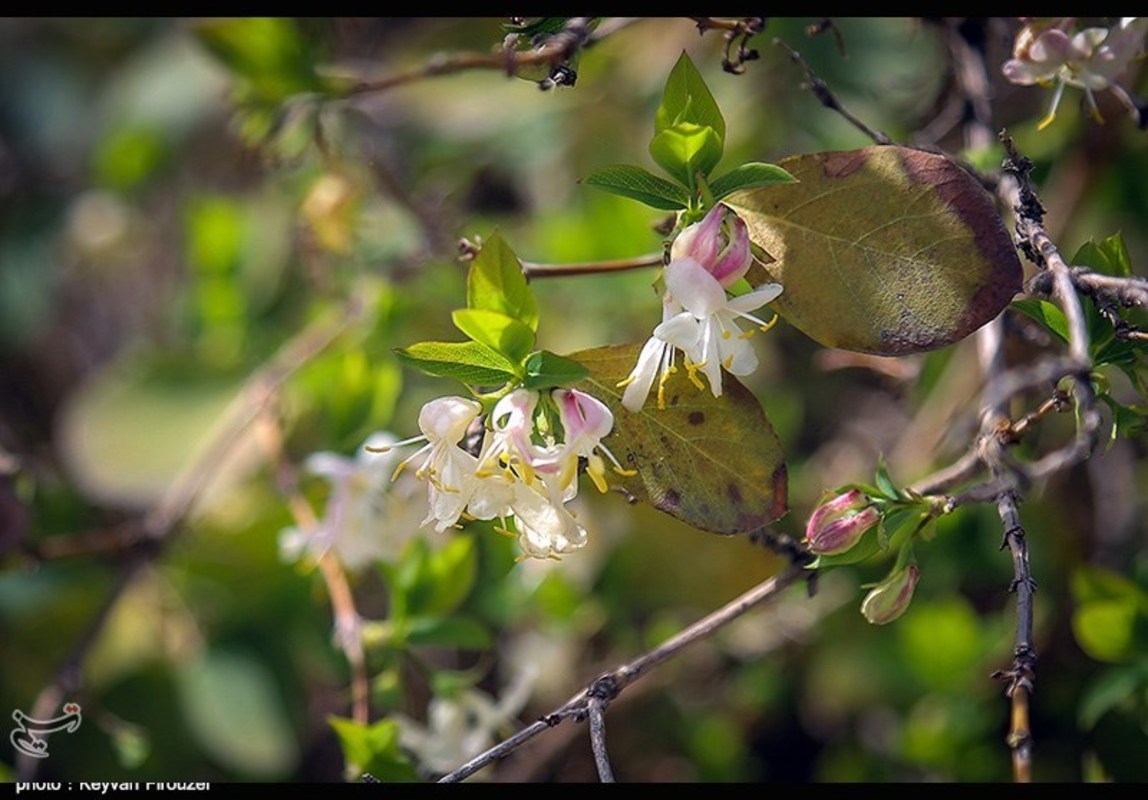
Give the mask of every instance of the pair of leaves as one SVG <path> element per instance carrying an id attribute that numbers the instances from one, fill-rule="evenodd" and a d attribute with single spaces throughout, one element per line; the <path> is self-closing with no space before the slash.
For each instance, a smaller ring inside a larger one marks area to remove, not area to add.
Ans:
<path id="1" fill-rule="evenodd" d="M 401 361 L 430 375 L 456 378 L 471 388 L 519 386 L 537 391 L 568 384 L 584 377 L 587 371 L 575 361 L 544 350 L 533 351 L 539 321 L 537 303 L 528 285 L 517 256 L 499 235 L 495 234 L 484 245 L 472 262 L 467 278 L 467 307 L 453 311 L 452 322 L 471 340 L 463 342 L 423 342 L 394 350 Z"/>
<path id="2" fill-rule="evenodd" d="M 600 169 L 585 179 L 586 184 L 641 202 L 656 209 L 671 211 L 697 209 L 699 192 L 723 154 L 726 129 L 724 118 L 704 79 L 684 52 L 669 75 L 655 119 L 655 132 L 649 146 L 650 156 L 674 181 L 666 180 L 636 165 L 613 165 Z M 770 164 L 751 162 L 740 166 L 709 183 L 707 205 L 739 189 L 772 185 L 793 180 L 785 170 Z"/>

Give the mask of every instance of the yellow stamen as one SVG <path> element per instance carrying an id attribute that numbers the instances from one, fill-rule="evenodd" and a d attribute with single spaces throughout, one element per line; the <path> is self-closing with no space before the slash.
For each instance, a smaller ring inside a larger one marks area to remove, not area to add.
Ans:
<path id="1" fill-rule="evenodd" d="M 616 388 L 623 388 L 631 384 L 637 380 L 637 374 L 632 374 L 616 384 Z"/>
<path id="2" fill-rule="evenodd" d="M 685 364 L 687 371 L 687 376 L 691 382 L 700 390 L 705 390 L 705 384 L 697 376 L 697 372 L 706 366 L 708 362 L 704 361 L 697 364 L 692 364 L 687 358 Z"/>
<path id="3" fill-rule="evenodd" d="M 597 488 L 602 493 L 606 493 L 608 489 L 604 476 L 605 472 L 605 465 L 601 457 L 596 455 L 591 455 L 588 460 L 587 472 Z"/>
<path id="4" fill-rule="evenodd" d="M 727 371 L 731 368 L 733 360 L 733 355 L 729 355 L 722 363 L 722 365 Z"/>
<path id="5" fill-rule="evenodd" d="M 727 339 L 731 338 L 731 333 L 728 329 L 723 329 L 721 333 L 723 339 Z"/>
<path id="6" fill-rule="evenodd" d="M 779 315 L 775 312 L 772 318 L 767 324 L 761 326 L 759 330 L 762 332 L 766 332 L 776 325 L 779 319 Z"/>

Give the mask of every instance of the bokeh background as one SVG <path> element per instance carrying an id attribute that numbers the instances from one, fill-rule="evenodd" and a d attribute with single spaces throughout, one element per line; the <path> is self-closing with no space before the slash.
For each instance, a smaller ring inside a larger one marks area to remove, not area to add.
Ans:
<path id="1" fill-rule="evenodd" d="M 1007 85 L 1000 74 L 1019 21 L 843 18 L 820 37 L 806 31 L 817 19 L 774 19 L 752 43 L 761 55 L 739 76 L 721 71 L 721 31 L 702 34 L 690 19 L 638 19 L 581 54 L 575 86 L 541 91 L 532 81 L 476 68 L 333 102 L 325 91 L 343 76 L 383 77 L 422 67 L 439 52 L 489 51 L 505 36 L 502 19 L 2 19 L 0 20 L 0 717 L 31 708 L 77 647 L 86 647 L 81 681 L 66 696 L 83 705 L 83 727 L 54 737 L 39 776 L 68 780 L 340 781 L 347 777 L 344 752 L 328 718 L 349 716 L 349 667 L 334 641 L 330 598 L 317 569 L 280 553 L 281 530 L 294 524 L 285 487 L 297 487 L 321 514 L 328 487 L 299 468 L 313 451 L 351 454 L 375 430 L 414 436 L 421 403 L 460 387 L 399 368 L 390 349 L 423 340 L 458 339 L 448 313 L 466 302 L 456 243 L 500 232 L 523 260 L 555 263 L 625 258 L 658 251 L 662 213 L 578 183 L 609 163 L 652 165 L 646 151 L 665 78 L 684 50 L 703 73 L 728 123 L 722 171 L 741 162 L 871 144 L 852 125 L 821 107 L 774 36 L 797 48 L 853 113 L 900 142 L 933 144 L 991 170 L 1001 151 L 964 152 L 960 126 L 934 134 L 954 84 L 945 30 L 960 27 L 987 52 L 995 118 L 1029 158 L 1061 252 L 1121 231 L 1136 274 L 1148 276 L 1148 135 L 1102 94 L 1103 126 L 1083 114 L 1070 88 L 1051 127 L 1036 131 L 1052 91 Z M 992 673 L 1011 664 L 1013 635 L 1012 568 L 994 507 L 970 506 L 940 521 L 935 539 L 918 549 L 922 578 L 910 611 L 891 626 L 870 627 L 857 612 L 865 583 L 880 580 L 889 564 L 867 563 L 825 574 L 812 598 L 802 585 L 643 678 L 608 709 L 608 741 L 616 775 L 627 781 L 1009 781 L 1008 703 Z M 421 723 L 440 675 L 461 675 L 494 697 L 531 664 L 530 696 L 512 716 L 526 723 L 551 710 L 607 669 L 632 658 L 782 568 L 783 559 L 747 539 L 699 533 L 656 511 L 581 492 L 591 545 L 555 564 L 514 563 L 514 542 L 480 526 L 457 535 L 466 578 L 448 608 L 473 624 L 460 638 L 369 652 L 373 721 L 399 712 Z M 1036 582 L 1037 685 L 1031 713 L 1038 781 L 1148 780 L 1148 540 L 1144 436 L 1107 443 L 1089 461 L 1028 490 L 1022 509 Z M 879 459 L 906 485 L 963 453 L 976 429 L 979 377 L 973 341 L 900 359 L 854 358 L 824 349 L 783 323 L 754 342 L 763 365 L 749 380 L 787 451 L 791 511 L 774 529 L 797 537 L 824 490 L 872 477 Z M 601 344 L 644 340 L 660 312 L 649 269 L 620 274 L 534 281 L 542 312 L 539 346 L 563 353 Z M 585 724 L 564 724 L 475 779 L 513 781 L 596 781 Z M 403 570 L 374 565 L 350 574 L 358 612 L 385 624 Z M 1024 452 L 1047 451 L 1071 435 L 1071 414 L 1043 424 Z M 163 526 L 175 509 L 179 521 L 160 544 L 139 545 L 140 524 Z M 271 397 L 249 424 L 230 429 L 265 388 Z M 16 780 L 15 752 L 0 747 L 0 778 Z M 425 559 L 445 548 L 444 536 L 407 550 Z M 326 346 L 297 359 L 297 348 L 330 334 Z M 1125 85 L 1148 91 L 1139 62 Z M 1015 357 L 1036 346 L 1016 336 Z"/>

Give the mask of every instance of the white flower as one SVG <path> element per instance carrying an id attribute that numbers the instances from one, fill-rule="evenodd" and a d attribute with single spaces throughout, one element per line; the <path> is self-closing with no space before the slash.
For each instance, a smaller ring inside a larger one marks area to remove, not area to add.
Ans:
<path id="1" fill-rule="evenodd" d="M 691 258 L 684 258 L 671 262 L 665 269 L 666 293 L 685 309 L 660 323 L 641 352 L 637 365 L 623 384 L 628 384 L 623 397 L 623 406 L 632 411 L 641 410 L 655 378 L 660 373 L 658 407 L 664 408 L 664 381 L 674 372 L 673 349 L 681 349 L 689 378 L 699 388 L 705 388 L 695 372 L 704 372 L 715 397 L 722 395 L 721 373 L 722 367 L 734 375 L 748 375 L 757 368 L 757 357 L 747 339 L 757 330 L 766 330 L 772 325 L 748 313 L 774 300 L 783 291 L 780 283 L 765 284 L 744 295 L 729 298 L 720 282 L 703 266 Z M 750 320 L 756 327 L 743 331 L 737 323 L 739 319 Z"/>
<path id="2" fill-rule="evenodd" d="M 746 375 L 755 371 L 758 361 L 748 339 L 756 330 L 767 330 L 771 325 L 748 313 L 774 300 L 782 291 L 781 284 L 765 284 L 746 294 L 728 298 L 721 285 L 704 267 L 690 259 L 682 259 L 667 266 L 665 272 L 666 289 L 687 309 L 661 325 L 661 337 L 683 351 L 693 364 L 707 376 L 711 390 L 715 397 L 722 395 L 721 367 L 735 375 Z M 756 327 L 743 332 L 737 323 L 738 319 L 750 320 Z"/>
<path id="3" fill-rule="evenodd" d="M 657 404 L 660 409 L 665 409 L 665 383 L 676 370 L 675 353 L 681 349 L 689 380 L 700 389 L 706 388 L 695 373 L 704 372 L 715 397 L 722 396 L 721 368 L 735 375 L 747 375 L 757 368 L 757 358 L 746 339 L 758 329 L 766 330 L 771 326 L 749 313 L 775 299 L 782 292 L 781 284 L 764 284 L 740 296 L 728 297 L 726 289 L 744 278 L 752 261 L 748 231 L 743 220 L 718 203 L 698 222 L 681 231 L 671 246 L 671 260 L 664 271 L 663 319 L 641 350 L 635 369 L 618 386 L 624 386 L 623 407 L 633 412 L 641 410 L 656 379 L 658 383 Z M 757 327 L 743 332 L 736 320 L 747 319 Z"/>
<path id="4" fill-rule="evenodd" d="M 420 411 L 419 426 L 424 435 L 390 445 L 396 447 L 424 440 L 428 443 L 399 464 L 395 472 L 395 478 L 406 465 L 425 452 L 426 456 L 415 473 L 417 477 L 428 482 L 428 514 L 423 524 L 434 520 L 436 529 L 441 532 L 456 524 L 477 487 L 475 475 L 478 459 L 459 446 L 470 426 L 478 417 L 482 409 L 478 402 L 459 397 L 443 397 L 427 402 Z"/>
<path id="5" fill-rule="evenodd" d="M 1082 30 L 1070 37 L 1064 28 L 1071 27 L 1072 19 L 1059 20 L 1051 27 L 1043 29 L 1030 24 L 1021 29 L 1014 42 L 1013 57 L 1002 66 L 1002 71 L 1008 80 L 1019 85 L 1048 84 L 1055 80 L 1056 86 L 1049 112 L 1038 124 L 1038 129 L 1042 129 L 1052 122 L 1066 85 L 1083 89 L 1091 112 L 1097 120 L 1101 121 L 1093 92 L 1110 89 L 1138 116 L 1139 112 L 1134 101 L 1115 80 L 1129 65 L 1144 53 L 1144 38 L 1148 30 L 1148 18 L 1127 17 L 1111 28 L 1093 27 Z"/>
<path id="6" fill-rule="evenodd" d="M 388 486 L 396 457 L 382 456 L 362 450 L 355 459 L 331 452 L 314 453 L 305 460 L 304 467 L 308 472 L 326 478 L 332 486 L 323 517 L 311 529 L 285 528 L 280 539 L 280 550 L 284 559 L 295 560 L 305 552 L 316 559 L 331 551 L 347 569 L 354 570 L 377 560 L 396 561 L 408 540 L 418 533 L 421 524 L 412 513 L 416 507 L 412 491 L 418 484 L 404 481 Z M 395 436 L 382 432 L 371 435 L 365 446 L 374 449 L 388 448 L 395 443 Z"/>

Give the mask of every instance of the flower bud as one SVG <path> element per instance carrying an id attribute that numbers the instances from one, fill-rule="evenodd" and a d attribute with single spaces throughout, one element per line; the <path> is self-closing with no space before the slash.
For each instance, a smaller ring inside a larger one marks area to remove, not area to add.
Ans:
<path id="1" fill-rule="evenodd" d="M 724 206 L 716 204 L 701 221 L 689 226 L 681 231 L 671 246 L 671 261 L 687 258 L 692 259 L 705 268 L 723 287 L 727 288 L 745 275 L 752 261 L 748 231 L 743 220 Z"/>
<path id="2" fill-rule="evenodd" d="M 903 614 L 908 607 L 919 578 L 919 569 L 913 562 L 892 573 L 882 582 L 870 591 L 861 604 L 861 612 L 870 624 L 882 625 L 889 623 Z"/>
<path id="3" fill-rule="evenodd" d="M 859 490 L 853 489 L 838 495 L 815 509 L 807 524 L 806 539 L 810 551 L 819 555 L 831 555 L 845 552 L 853 547 L 867 531 L 880 520 L 880 513 L 876 507 L 872 506 L 870 498 Z"/>

